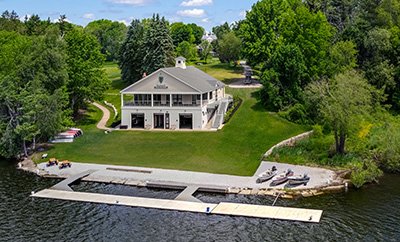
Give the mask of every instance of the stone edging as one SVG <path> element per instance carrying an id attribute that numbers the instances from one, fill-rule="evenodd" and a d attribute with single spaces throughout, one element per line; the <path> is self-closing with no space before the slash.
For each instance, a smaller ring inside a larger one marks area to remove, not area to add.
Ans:
<path id="1" fill-rule="evenodd" d="M 112 108 L 114 112 L 114 118 L 115 120 L 118 115 L 118 112 L 116 108 L 113 104 L 106 101 L 104 101 L 105 105 L 106 105 Z"/>
<path id="2" fill-rule="evenodd" d="M 314 131 L 310 131 L 303 133 L 285 140 L 277 144 L 272 147 L 264 154 L 263 158 L 270 156 L 275 148 L 279 148 L 285 146 L 290 146 L 295 144 L 296 142 L 305 138 L 308 138 L 313 132 Z"/>

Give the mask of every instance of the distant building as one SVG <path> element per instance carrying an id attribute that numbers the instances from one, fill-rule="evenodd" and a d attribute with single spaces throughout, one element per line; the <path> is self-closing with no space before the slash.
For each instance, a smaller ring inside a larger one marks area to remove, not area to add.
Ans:
<path id="1" fill-rule="evenodd" d="M 202 38 L 202 40 L 206 40 L 210 43 L 216 40 L 217 40 L 217 39 L 216 35 L 215 35 L 210 32 L 209 33 L 205 33 Z"/>
<path id="2" fill-rule="evenodd" d="M 225 85 L 221 82 L 202 71 L 192 66 L 186 66 L 184 57 L 178 57 L 176 60 L 176 67 L 162 68 L 147 76 L 126 88 L 121 91 L 121 126 L 127 128 L 150 129 L 192 129 L 197 130 L 206 129 L 208 122 L 213 126 L 207 128 L 217 128 L 221 125 L 230 100 L 225 97 Z"/>

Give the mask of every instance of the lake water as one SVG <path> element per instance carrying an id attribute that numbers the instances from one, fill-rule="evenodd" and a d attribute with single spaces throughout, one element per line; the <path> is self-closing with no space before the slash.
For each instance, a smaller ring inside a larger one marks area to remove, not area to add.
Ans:
<path id="1" fill-rule="evenodd" d="M 321 223 L 317 224 L 250 218 L 211 215 L 183 212 L 83 203 L 34 198 L 29 198 L 30 192 L 47 188 L 59 181 L 41 178 L 15 169 L 15 164 L 0 160 L 0 241 L 166 241 L 305 241 L 400 241 L 400 176 L 388 175 L 381 180 L 381 184 L 342 194 L 329 195 L 292 201 L 278 200 L 276 205 L 318 209 L 324 210 Z M 91 183 L 81 183 L 73 186 L 74 190 L 81 191 L 160 198 L 173 198 L 180 192 Z M 200 193 L 195 196 L 205 202 L 217 202 L 224 201 L 271 205 L 274 198 L 253 196 L 219 195 Z"/>

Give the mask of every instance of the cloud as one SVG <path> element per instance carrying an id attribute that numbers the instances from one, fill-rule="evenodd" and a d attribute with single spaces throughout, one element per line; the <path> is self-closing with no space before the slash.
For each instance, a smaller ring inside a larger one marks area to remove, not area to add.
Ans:
<path id="1" fill-rule="evenodd" d="M 134 18 L 135 17 L 129 17 L 127 18 L 126 18 L 118 20 L 118 22 L 125 24 L 127 26 L 129 26 Z"/>
<path id="2" fill-rule="evenodd" d="M 152 0 L 109 0 L 109 2 L 119 4 L 130 5 L 134 5 L 139 6 L 144 5 L 150 2 Z"/>
<path id="3" fill-rule="evenodd" d="M 184 17 L 188 17 L 199 18 L 205 16 L 205 14 L 206 14 L 204 9 L 189 9 L 187 10 L 182 10 L 177 12 L 177 14 Z"/>
<path id="4" fill-rule="evenodd" d="M 187 7 L 202 6 L 209 5 L 213 3 L 213 0 L 189 0 L 187 1 L 183 1 L 181 4 L 181 6 Z"/>
<path id="5" fill-rule="evenodd" d="M 205 18 L 200 21 L 204 23 L 209 23 L 210 22 L 210 18 Z"/>
<path id="6" fill-rule="evenodd" d="M 247 13 L 247 12 L 248 11 L 244 10 L 240 12 L 239 15 L 241 18 L 245 18 Z"/>
<path id="7" fill-rule="evenodd" d="M 85 19 L 94 19 L 95 17 L 96 16 L 92 13 L 85 13 L 82 17 Z"/>

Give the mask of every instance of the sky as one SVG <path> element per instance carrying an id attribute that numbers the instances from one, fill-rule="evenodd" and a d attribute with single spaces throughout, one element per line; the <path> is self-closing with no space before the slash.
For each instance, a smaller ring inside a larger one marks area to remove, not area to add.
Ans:
<path id="1" fill-rule="evenodd" d="M 141 19 L 151 17 L 153 13 L 158 13 L 171 22 L 195 23 L 203 27 L 209 32 L 213 26 L 219 25 L 225 22 L 232 23 L 244 18 L 246 13 L 257 0 L 0 0 L 0 11 L 13 10 L 22 18 L 26 15 L 38 14 L 43 19 L 49 18 L 55 22 L 61 14 L 65 14 L 70 22 L 84 26 L 93 20 L 106 19 L 123 22 L 128 25 L 132 19 Z"/>

